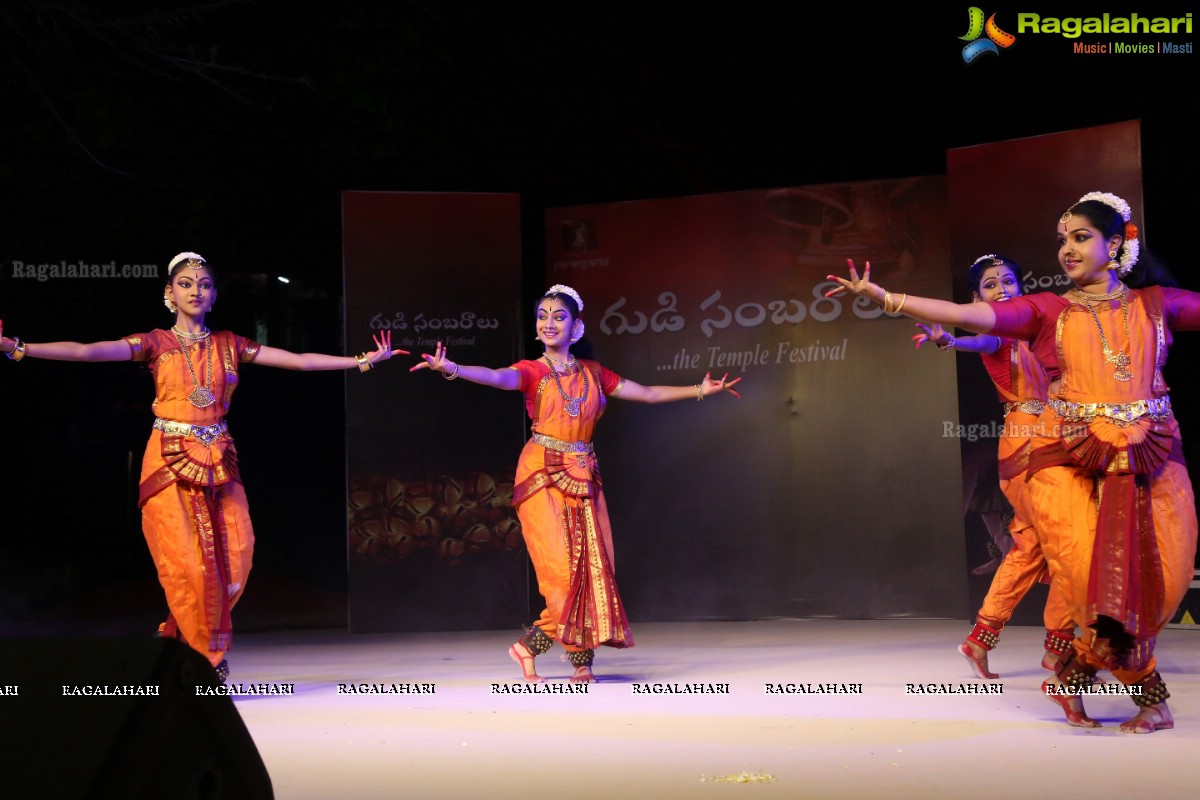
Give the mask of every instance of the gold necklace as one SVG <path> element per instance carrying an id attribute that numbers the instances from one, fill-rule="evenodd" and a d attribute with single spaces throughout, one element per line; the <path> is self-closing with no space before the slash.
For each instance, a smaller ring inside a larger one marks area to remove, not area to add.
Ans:
<path id="1" fill-rule="evenodd" d="M 579 369 L 583 376 L 583 390 L 580 397 L 574 398 L 568 395 L 562 386 L 559 374 L 554 365 L 559 363 L 549 356 L 545 356 L 550 365 L 550 370 L 562 399 L 565 403 L 565 409 L 567 414 L 572 417 L 578 417 L 581 412 L 581 406 L 587 399 L 589 387 L 587 369 Z M 574 366 L 577 362 L 572 360 L 567 367 Z"/>
<path id="2" fill-rule="evenodd" d="M 1123 352 L 1114 352 L 1110 347 L 1093 303 L 1089 301 L 1086 306 L 1091 314 L 1099 333 L 1103 352 L 1106 362 L 1115 366 L 1114 379 L 1123 382 L 1131 380 L 1132 374 L 1127 368 L 1131 363 L 1131 357 Z M 1127 341 L 1131 340 L 1128 321 L 1129 312 L 1126 288 L 1123 284 L 1121 289 L 1102 298 L 1106 300 L 1119 299 L 1122 311 L 1124 329 Z"/>
<path id="3" fill-rule="evenodd" d="M 178 342 L 194 387 L 193 392 L 188 395 L 189 402 L 196 407 L 203 408 L 210 406 L 215 402 L 215 396 L 211 390 L 213 377 L 212 360 L 212 348 L 211 341 L 205 335 L 202 347 L 204 348 L 207 359 L 207 366 L 204 386 L 199 383 L 182 335 L 172 327 Z"/>
<path id="4" fill-rule="evenodd" d="M 1123 297 L 1129 288 L 1124 284 L 1119 281 L 1118 288 L 1105 294 L 1100 295 L 1084 292 L 1076 287 L 1071 290 L 1072 294 L 1078 299 L 1086 303 L 1096 303 L 1114 300 Z"/>
<path id="5" fill-rule="evenodd" d="M 547 352 L 542 355 L 552 366 L 557 366 L 564 370 L 564 372 L 572 367 L 575 363 L 575 359 L 572 355 L 568 354 L 568 359 L 565 363 L 559 361 L 551 356 Z"/>
<path id="6" fill-rule="evenodd" d="M 171 330 L 177 337 L 181 337 L 193 341 L 197 341 L 209 337 L 211 333 L 210 329 L 204 328 L 200 333 L 191 333 L 187 331 L 181 330 L 176 326 L 173 326 Z"/>

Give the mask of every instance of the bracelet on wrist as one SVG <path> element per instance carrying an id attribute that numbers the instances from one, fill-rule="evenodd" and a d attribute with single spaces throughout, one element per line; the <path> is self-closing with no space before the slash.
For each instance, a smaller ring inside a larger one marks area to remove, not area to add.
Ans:
<path id="1" fill-rule="evenodd" d="M 892 316 L 899 316 L 907 300 L 907 293 L 902 294 L 901 299 L 897 305 L 891 293 L 885 290 L 882 304 L 882 308 L 885 314 Z"/>
<path id="2" fill-rule="evenodd" d="M 17 337 L 12 337 L 14 344 L 13 350 L 6 353 L 7 358 L 13 361 L 20 361 L 25 357 L 26 351 L 26 344 Z"/>
<path id="3" fill-rule="evenodd" d="M 704 397 L 702 386 L 701 383 L 696 384 L 697 396 L 696 398 L 697 402 L 702 401 Z"/>
<path id="4" fill-rule="evenodd" d="M 458 378 L 460 370 L 460 364 L 455 363 L 454 368 L 450 373 L 443 373 L 443 378 L 447 380 L 454 380 Z"/>
<path id="5" fill-rule="evenodd" d="M 356 356 L 355 357 L 359 371 L 364 373 L 372 369 L 374 366 L 365 352 Z"/>
<path id="6" fill-rule="evenodd" d="M 943 345 L 937 345 L 938 349 L 944 352 L 954 351 L 956 347 L 956 339 L 953 335 L 949 335 L 947 342 Z"/>

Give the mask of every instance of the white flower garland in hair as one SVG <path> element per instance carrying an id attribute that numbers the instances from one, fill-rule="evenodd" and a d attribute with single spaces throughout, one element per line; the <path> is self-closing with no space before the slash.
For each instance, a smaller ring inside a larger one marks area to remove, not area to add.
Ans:
<path id="1" fill-rule="evenodd" d="M 207 262 L 202 256 L 197 253 L 191 252 L 182 252 L 173 257 L 169 264 L 168 271 L 172 270 L 176 265 L 185 260 L 194 260 L 203 264 Z"/>
<path id="2" fill-rule="evenodd" d="M 543 296 L 548 296 L 558 294 L 564 294 L 570 296 L 576 303 L 578 311 L 582 312 L 584 305 L 580 296 L 576 290 L 568 286 L 560 284 L 555 284 L 548 289 Z"/>
<path id="3" fill-rule="evenodd" d="M 1119 260 L 1120 266 L 1117 271 L 1119 276 L 1124 277 L 1130 272 L 1133 266 L 1137 263 L 1140 252 L 1140 245 L 1136 237 L 1129 237 L 1124 240 L 1123 247 L 1124 251 Z M 1127 222 L 1127 230 L 1129 226 Z"/>
<path id="4" fill-rule="evenodd" d="M 1103 203 L 1118 212 L 1122 217 L 1123 221 L 1128 222 L 1131 217 L 1131 209 L 1128 203 L 1123 199 L 1111 193 L 1095 192 L 1091 192 L 1081 197 L 1076 204 L 1093 200 Z"/>
<path id="5" fill-rule="evenodd" d="M 999 261 L 1001 260 L 999 256 L 995 254 L 987 254 L 980 257 L 973 261 L 969 268 L 969 270 L 981 262 L 987 260 Z"/>
<path id="6" fill-rule="evenodd" d="M 1138 240 L 1138 229 L 1130 223 L 1131 215 L 1131 207 L 1124 199 L 1112 193 L 1096 192 L 1091 192 L 1080 198 L 1076 204 L 1091 200 L 1105 204 L 1120 214 L 1126 224 L 1123 233 L 1123 251 L 1120 257 L 1117 272 L 1120 277 L 1126 277 L 1138 260 L 1140 252 L 1140 244 Z"/>

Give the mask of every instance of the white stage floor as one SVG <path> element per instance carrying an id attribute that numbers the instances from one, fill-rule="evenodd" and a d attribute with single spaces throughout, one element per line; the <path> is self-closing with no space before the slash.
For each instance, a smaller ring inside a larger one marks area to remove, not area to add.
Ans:
<path id="1" fill-rule="evenodd" d="M 241 635 L 230 653 L 231 683 L 295 683 L 293 696 L 239 697 L 234 702 L 258 746 L 280 800 L 351 798 L 662 798 L 1023 798 L 1077 792 L 1111 797 L 1141 796 L 1151 787 L 1156 800 L 1196 796 L 1199 784 L 1194 755 L 1200 748 L 1200 630 L 1167 630 L 1158 643 L 1159 667 L 1171 691 L 1176 729 L 1143 736 L 1120 734 L 1116 725 L 1135 711 L 1126 697 L 1091 697 L 1086 707 L 1105 727 L 1088 731 L 1067 726 L 1056 706 L 1040 694 L 1042 629 L 1009 627 L 990 660 L 1003 694 L 906 694 L 906 684 L 980 684 L 954 649 L 970 628 L 965 622 L 943 620 L 839 621 L 788 620 L 764 622 L 635 624 L 636 648 L 598 651 L 595 669 L 600 680 L 584 694 L 496 694 L 492 684 L 524 686 L 506 651 L 519 632 L 361 635 L 329 631 Z M 338 684 L 435 684 L 433 694 L 338 694 Z M 768 684 L 861 684 L 861 694 L 766 694 Z M 644 685 L 728 685 L 728 694 L 635 694 Z M 564 684 L 571 670 L 556 648 L 537 662 L 549 684 Z M 741 772 L 751 782 L 727 782 Z"/>

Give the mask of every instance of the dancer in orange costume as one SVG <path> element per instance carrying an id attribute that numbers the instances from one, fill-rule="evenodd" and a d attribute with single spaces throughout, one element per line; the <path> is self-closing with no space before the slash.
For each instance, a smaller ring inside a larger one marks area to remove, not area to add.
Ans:
<path id="1" fill-rule="evenodd" d="M 1191 581 L 1197 540 L 1197 520 L 1193 493 L 1162 371 L 1173 331 L 1200 329 L 1200 294 L 1163 286 L 1146 264 L 1139 264 L 1140 244 L 1128 204 L 1116 195 L 1096 192 L 1081 197 L 1058 220 L 1059 263 L 1074 285 L 1064 296 L 1041 292 L 1001 304 L 959 304 L 904 295 L 898 299 L 869 280 L 869 263 L 860 279 L 854 267 L 830 294 L 849 292 L 880 302 L 885 310 L 964 329 L 1027 340 L 1051 379 L 1048 403 L 1038 422 L 1044 434 L 1031 443 L 1027 500 L 1053 577 L 1084 634 L 1043 687 L 1048 697 L 1063 709 L 1070 724 L 1086 728 L 1100 725 L 1085 713 L 1082 696 L 1100 668 L 1108 669 L 1129 690 L 1139 712 L 1120 726 L 1124 732 L 1149 733 L 1175 726 L 1167 701 L 1169 693 L 1153 658 L 1156 636 L 1175 612 Z"/>
<path id="2" fill-rule="evenodd" d="M 377 350 L 354 357 L 296 353 L 261 345 L 227 331 L 210 331 L 204 321 L 217 297 L 213 273 L 201 255 L 185 252 L 172 259 L 162 301 L 176 318 L 173 327 L 111 341 L 84 344 L 75 342 L 27 343 L 0 335 L 0 351 L 16 362 L 26 357 L 66 361 L 146 361 L 155 383 L 154 422 L 142 465 L 139 502 L 142 508 L 144 533 L 170 610 L 159 634 L 179 638 L 209 659 L 223 683 L 229 674 L 225 656 L 233 633 L 229 614 L 242 594 L 251 567 L 254 539 L 245 492 L 239 478 L 237 453 L 224 418 L 239 380 L 239 364 L 248 363 L 299 370 L 368 369 L 393 355 L 388 334 L 376 338 Z"/>
<path id="3" fill-rule="evenodd" d="M 459 378 L 501 389 L 522 391 L 532 423 L 532 435 L 519 456 L 514 497 L 524 537 L 546 605 L 539 618 L 509 651 L 528 681 L 540 681 L 533 661 L 559 640 L 575 668 L 572 682 L 591 682 L 595 647 L 603 645 L 620 648 L 634 646 L 629 624 L 614 579 L 612 534 L 591 435 L 609 397 L 648 403 L 695 400 L 726 391 L 738 396 L 733 387 L 741 378 L 714 380 L 707 374 L 701 383 L 689 386 L 644 386 L 623 378 L 594 361 L 573 357 L 570 347 L 583 337 L 582 299 L 568 286 L 554 285 L 538 300 L 536 330 L 545 351 L 540 359 L 522 361 L 500 370 L 451 362 L 442 343 L 412 370 L 430 368 L 449 380 Z"/>
<path id="4" fill-rule="evenodd" d="M 946 352 L 956 350 L 979 353 L 1005 407 L 1004 428 L 998 443 L 1000 486 L 1015 511 L 1010 530 L 1016 543 L 996 571 L 972 631 L 958 648 L 978 677 L 992 679 L 1000 677 L 989 670 L 987 653 L 997 645 L 1000 634 L 1017 605 L 1035 583 L 1047 575 L 1046 563 L 1028 507 L 1025 479 L 1031 441 L 1047 397 L 1048 378 L 1025 342 L 988 335 L 954 337 L 937 323 L 917 323 L 923 332 L 912 337 L 918 348 L 927 340 Z M 974 261 L 968 271 L 974 302 L 1005 302 L 1022 294 L 1018 266 L 991 253 Z M 1043 668 L 1053 670 L 1058 660 L 1070 651 L 1075 627 L 1061 593 L 1052 586 L 1044 610 L 1045 630 Z"/>

